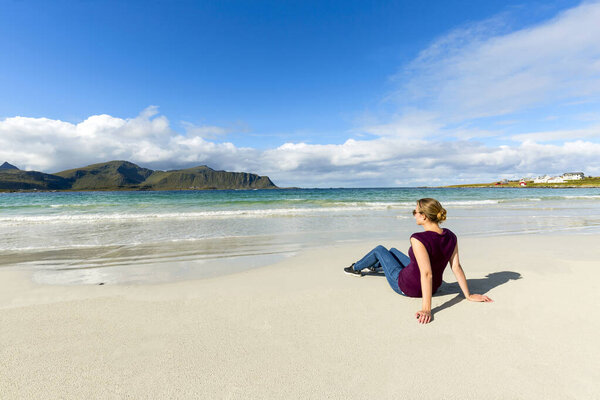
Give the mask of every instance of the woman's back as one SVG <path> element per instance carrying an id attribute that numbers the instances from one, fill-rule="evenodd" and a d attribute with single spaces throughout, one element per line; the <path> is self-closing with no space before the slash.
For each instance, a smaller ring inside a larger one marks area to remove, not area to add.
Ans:
<path id="1" fill-rule="evenodd" d="M 448 229 L 444 228 L 441 234 L 433 231 L 427 231 L 415 233 L 411 237 L 421 242 L 426 249 L 430 259 L 432 274 L 432 294 L 438 289 L 442 282 L 443 272 L 449 261 L 454 251 L 457 241 L 456 235 Z M 402 269 L 398 278 L 398 284 L 403 293 L 411 297 L 422 297 L 421 287 L 420 270 L 411 245 L 408 254 L 411 261 L 407 267 Z"/>

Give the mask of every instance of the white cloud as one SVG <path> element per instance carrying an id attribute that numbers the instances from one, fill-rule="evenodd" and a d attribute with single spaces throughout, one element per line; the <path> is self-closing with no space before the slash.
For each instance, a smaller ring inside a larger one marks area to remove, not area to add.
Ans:
<path id="1" fill-rule="evenodd" d="M 579 129 L 556 130 L 550 131 L 544 131 L 524 133 L 511 136 L 511 140 L 522 142 L 532 141 L 537 142 L 560 141 L 570 140 L 574 138 L 587 138 L 589 139 L 600 138 L 600 125 L 596 125 Z"/>
<path id="2" fill-rule="evenodd" d="M 404 82 L 394 97 L 402 104 L 421 103 L 425 109 L 437 113 L 446 122 L 501 115 L 563 101 L 580 101 L 599 96 L 600 89 L 600 2 L 590 2 L 568 10 L 541 24 L 509 33 L 497 34 L 501 18 L 485 21 L 454 31 L 439 39 L 426 49 L 396 77 Z"/>
<path id="3" fill-rule="evenodd" d="M 200 126 L 186 121 L 182 121 L 181 123 L 185 129 L 186 136 L 198 136 L 207 139 L 214 139 L 220 136 L 226 135 L 232 131 L 221 126 L 202 125 Z"/>
<path id="4" fill-rule="evenodd" d="M 438 184 L 467 181 L 490 181 L 507 171 L 517 176 L 526 172 L 543 173 L 559 173 L 569 170 L 584 170 L 588 174 L 600 171 L 600 144 L 580 140 L 550 145 L 526 141 L 514 146 L 491 147 L 471 140 L 447 141 L 432 139 L 408 139 L 403 137 L 385 136 L 370 140 L 348 140 L 341 144 L 318 145 L 303 143 L 286 143 L 278 147 L 266 150 L 238 147 L 231 143 L 219 143 L 197 136 L 182 135 L 172 130 L 166 117 L 158 115 L 155 109 L 151 112 L 145 111 L 135 118 L 123 119 L 104 115 L 92 116 L 77 124 L 43 118 L 31 118 L 17 117 L 0 120 L 0 161 L 7 161 L 21 168 L 51 172 L 116 159 L 125 159 L 150 168 L 170 169 L 205 164 L 217 169 L 252 172 L 270 176 L 278 184 L 284 186 L 320 187 L 341 186 L 374 186 Z"/>
<path id="5" fill-rule="evenodd" d="M 374 186 L 438 184 L 468 181 L 491 181 L 508 172 L 516 177 L 526 172 L 541 173 L 559 173 L 569 170 L 583 170 L 588 174 L 600 173 L 600 144 L 578 140 L 559 144 L 541 144 L 528 140 L 514 146 L 491 147 L 471 140 L 447 141 L 432 139 L 408 139 L 403 137 L 385 136 L 370 140 L 348 140 L 341 144 L 318 145 L 303 143 L 286 143 L 278 147 L 266 150 L 238 147 L 231 143 L 219 143 L 196 136 L 182 135 L 172 130 L 166 118 L 146 110 L 135 118 L 124 119 L 103 115 L 92 116 L 77 124 L 43 118 L 31 118 L 17 117 L 0 120 L 0 161 L 7 161 L 21 168 L 52 172 L 115 159 L 125 159 L 145 167 L 165 169 L 181 168 L 204 164 L 217 169 L 252 172 L 270 176 L 278 184 L 284 186 L 320 187 L 325 186 Z"/>
<path id="6" fill-rule="evenodd" d="M 443 123 L 439 122 L 438 115 L 434 113 L 416 109 L 405 109 L 401 115 L 395 115 L 389 118 L 383 123 L 378 123 L 366 124 L 361 127 L 361 131 L 380 137 L 392 137 L 410 139 L 416 139 L 428 137 L 439 134 L 440 129 L 443 128 Z"/>

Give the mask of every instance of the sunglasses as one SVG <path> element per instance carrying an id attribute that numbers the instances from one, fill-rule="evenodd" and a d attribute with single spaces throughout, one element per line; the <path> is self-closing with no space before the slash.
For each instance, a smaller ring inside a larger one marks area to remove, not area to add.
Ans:
<path id="1" fill-rule="evenodd" d="M 412 211 L 412 215 L 415 216 L 417 213 L 422 214 L 424 213 L 419 211 L 417 211 L 416 209 Z"/>

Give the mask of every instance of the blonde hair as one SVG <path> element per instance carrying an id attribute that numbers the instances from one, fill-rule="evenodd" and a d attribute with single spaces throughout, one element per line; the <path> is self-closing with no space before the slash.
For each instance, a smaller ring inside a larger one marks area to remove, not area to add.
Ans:
<path id="1" fill-rule="evenodd" d="M 446 220 L 446 216 L 447 212 L 437 200 L 432 198 L 422 198 L 417 201 L 420 211 L 423 214 L 432 222 L 440 223 Z"/>

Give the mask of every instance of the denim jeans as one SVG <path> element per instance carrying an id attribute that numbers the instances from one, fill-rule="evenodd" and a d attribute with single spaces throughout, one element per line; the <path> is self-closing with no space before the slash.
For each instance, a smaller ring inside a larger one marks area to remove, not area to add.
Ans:
<path id="1" fill-rule="evenodd" d="M 383 246 L 379 245 L 372 250 L 360 260 L 354 264 L 354 269 L 358 271 L 371 267 L 382 267 L 389 284 L 394 291 L 402 295 L 405 295 L 398 286 L 398 278 L 401 270 L 409 264 L 410 258 L 401 252 L 394 248 L 388 250 Z"/>

